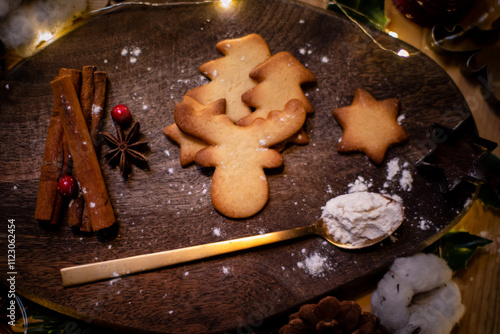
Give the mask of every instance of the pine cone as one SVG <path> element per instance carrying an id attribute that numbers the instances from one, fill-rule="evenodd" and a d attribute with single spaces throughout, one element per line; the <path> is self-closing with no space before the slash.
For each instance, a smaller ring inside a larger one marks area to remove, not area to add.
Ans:
<path id="1" fill-rule="evenodd" d="M 316 333 L 325 334 L 341 334 L 345 333 L 362 334 L 380 334 L 382 333 L 378 326 L 377 320 L 375 316 L 368 312 L 363 312 L 360 306 L 356 303 L 352 301 L 344 301 L 340 302 L 336 297 L 328 296 L 319 301 L 317 304 L 306 304 L 301 307 L 298 312 L 290 315 L 289 323 L 284 326 L 279 330 L 279 334 L 312 334 Z"/>

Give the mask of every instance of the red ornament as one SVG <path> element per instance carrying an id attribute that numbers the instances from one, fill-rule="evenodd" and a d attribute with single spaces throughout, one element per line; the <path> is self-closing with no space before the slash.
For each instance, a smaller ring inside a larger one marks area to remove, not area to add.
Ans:
<path id="1" fill-rule="evenodd" d="M 121 104 L 114 106 L 111 112 L 111 117 L 112 115 L 113 120 L 119 124 L 126 124 L 130 122 L 131 120 L 131 114 L 129 108 L 125 105 Z"/>
<path id="2" fill-rule="evenodd" d="M 64 175 L 59 178 L 58 183 L 58 190 L 61 195 L 65 197 L 73 197 L 76 193 L 77 187 L 77 183 L 74 178 L 70 175 Z"/>

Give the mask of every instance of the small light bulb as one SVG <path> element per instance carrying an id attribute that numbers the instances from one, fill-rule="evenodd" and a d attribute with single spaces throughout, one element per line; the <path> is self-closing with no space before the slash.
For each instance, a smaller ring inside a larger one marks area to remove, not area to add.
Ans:
<path id="1" fill-rule="evenodd" d="M 220 0 L 221 4 L 221 5 L 223 8 L 227 8 L 230 7 L 232 0 Z"/>
<path id="2" fill-rule="evenodd" d="M 400 37 L 399 36 L 396 32 L 392 31 L 391 30 L 388 34 L 393 37 L 396 38 Z"/>
<path id="3" fill-rule="evenodd" d="M 46 33 L 39 32 L 39 35 L 36 43 L 39 44 L 39 43 L 47 41 L 53 38 L 55 36 L 49 32 L 44 32 Z"/>
<path id="4" fill-rule="evenodd" d="M 404 49 L 400 49 L 397 54 L 401 57 L 408 58 L 410 55 L 408 51 Z"/>

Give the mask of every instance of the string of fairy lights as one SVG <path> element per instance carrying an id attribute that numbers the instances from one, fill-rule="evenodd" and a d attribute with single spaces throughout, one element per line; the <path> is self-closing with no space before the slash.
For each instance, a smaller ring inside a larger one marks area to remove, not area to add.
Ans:
<path id="1" fill-rule="evenodd" d="M 405 49 L 394 50 L 381 44 L 374 35 L 369 32 L 364 26 L 353 17 L 350 13 L 363 17 L 371 24 L 381 31 L 385 32 L 394 38 L 398 38 L 398 34 L 387 29 L 371 19 L 366 15 L 348 6 L 342 4 L 335 0 L 330 1 L 322 0 L 315 0 L 317 2 L 338 7 L 341 12 L 379 48 L 384 51 L 392 53 L 403 58 L 407 58 L 420 53 L 419 51 L 410 53 Z M 86 18 L 88 18 L 124 7 L 140 6 L 157 7 L 167 7 L 189 5 L 198 5 L 210 3 L 219 3 L 222 8 L 229 8 L 237 1 L 229 0 L 201 0 L 194 2 L 168 2 L 164 3 L 144 2 L 130 2 L 126 1 L 112 4 L 108 6 L 86 12 L 80 18 L 80 24 L 75 24 L 68 30 L 71 30 L 84 23 Z M 35 42 L 36 48 L 35 52 L 48 45 L 69 31 L 65 30 L 56 34 L 44 31 L 38 32 L 38 38 Z"/>
<path id="2" fill-rule="evenodd" d="M 335 0 L 331 1 L 326 1 L 320 0 L 319 2 L 337 6 L 348 19 L 352 22 L 365 34 L 370 38 L 375 45 L 384 51 L 390 52 L 398 56 L 405 58 L 421 53 L 419 51 L 411 53 L 405 49 L 393 50 L 384 46 L 364 27 L 348 13 L 350 11 L 355 13 L 364 17 L 372 24 L 376 26 L 380 30 L 385 31 L 391 36 L 395 38 L 399 38 L 396 32 L 388 31 L 378 23 L 372 20 L 364 14 L 354 9 L 339 3 Z M 158 4 L 145 2 L 122 2 L 92 12 L 89 14 L 95 14 L 104 11 L 109 11 L 121 6 L 137 5 L 158 6 L 156 7 L 163 6 L 183 5 L 187 4 L 183 2 Z M 213 3 L 220 2 L 221 7 L 228 8 L 232 5 L 232 0 L 208 0 L 206 1 L 195 2 L 194 4 Z M 193 2 L 189 2 L 189 4 L 193 4 Z"/>

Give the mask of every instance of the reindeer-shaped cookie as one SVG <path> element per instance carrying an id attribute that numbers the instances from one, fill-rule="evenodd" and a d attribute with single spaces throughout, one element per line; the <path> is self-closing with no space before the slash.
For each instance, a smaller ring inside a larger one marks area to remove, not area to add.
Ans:
<path id="1" fill-rule="evenodd" d="M 186 166 L 194 162 L 195 153 L 208 146 L 203 141 L 188 134 L 181 131 L 178 127 L 176 123 L 174 123 L 164 128 L 163 132 L 167 136 L 179 144 L 180 148 L 180 162 L 182 166 Z M 188 96 L 184 96 L 183 103 L 187 104 L 193 109 L 198 111 L 207 107 L 192 98 Z M 217 112 L 224 112 L 225 99 L 220 99 L 213 102 L 212 103 L 211 109 Z"/>
<path id="2" fill-rule="evenodd" d="M 232 218 L 243 218 L 251 216 L 257 213 L 264 207 L 268 200 L 268 186 L 264 168 L 277 168 L 282 165 L 282 155 L 269 147 L 283 141 L 301 129 L 306 117 L 306 112 L 302 102 L 295 99 L 289 101 L 282 111 L 271 111 L 265 119 L 259 117 L 246 127 L 235 125 L 229 117 L 216 108 L 220 108 L 220 104 L 212 104 L 201 110 L 197 110 L 187 103 L 182 102 L 177 105 L 174 112 L 175 122 L 182 131 L 201 139 L 209 145 L 196 154 L 195 161 L 198 165 L 215 168 L 212 181 L 211 196 L 214 207 L 221 213 Z"/>

